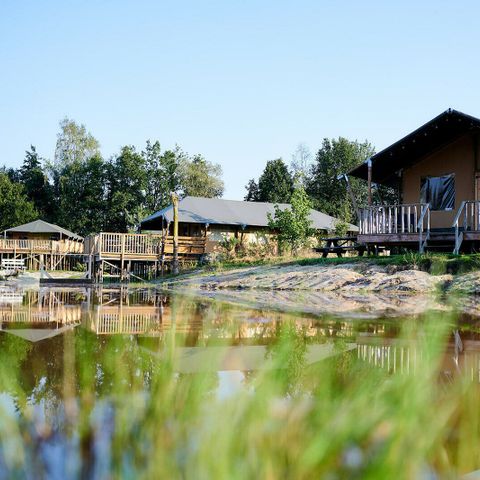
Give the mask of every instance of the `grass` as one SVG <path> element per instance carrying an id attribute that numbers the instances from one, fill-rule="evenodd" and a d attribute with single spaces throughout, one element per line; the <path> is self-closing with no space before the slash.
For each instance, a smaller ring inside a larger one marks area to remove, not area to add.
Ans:
<path id="1" fill-rule="evenodd" d="M 417 321 L 405 321 L 401 337 L 406 344 L 414 344 L 420 363 L 414 374 L 402 374 L 368 364 L 345 350 L 346 341 L 340 336 L 320 340 L 333 344 L 336 355 L 313 364 L 307 362 L 307 347 L 312 341 L 305 326 L 294 318 L 283 317 L 272 332 L 262 369 L 245 373 L 245 387 L 226 397 L 217 396 L 218 374 L 211 369 L 213 357 L 194 373 L 178 373 L 175 367 L 175 352 L 181 347 L 173 329 L 164 337 L 151 339 L 149 348 L 132 336 L 103 337 L 101 341 L 86 330 L 65 335 L 58 347 L 43 353 L 48 361 L 28 364 L 34 346 L 16 337 L 1 337 L 0 389 L 14 400 L 14 410 L 4 400 L 0 405 L 0 466 L 6 476 L 21 478 L 30 476 L 43 477 L 49 473 L 48 459 L 53 455 L 57 462 L 64 462 L 77 477 L 234 479 L 255 478 L 367 478 L 452 478 L 480 467 L 477 445 L 480 440 L 479 385 L 468 377 L 442 378 L 443 346 L 455 319 L 445 315 L 432 315 Z M 220 304 L 214 302 L 202 318 L 213 326 L 229 312 Z M 172 304 L 172 315 L 195 316 L 199 307 L 190 303 Z M 41 381 L 32 383 L 30 366 Z M 58 373 L 49 370 L 56 361 L 60 367 Z"/>

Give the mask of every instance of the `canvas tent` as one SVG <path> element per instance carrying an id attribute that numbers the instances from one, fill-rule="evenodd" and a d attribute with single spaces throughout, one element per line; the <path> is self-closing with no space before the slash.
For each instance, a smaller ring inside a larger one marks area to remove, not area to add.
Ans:
<path id="1" fill-rule="evenodd" d="M 54 236 L 61 240 L 63 238 L 81 241 L 82 237 L 62 227 L 52 224 L 40 219 L 34 221 L 4 230 L 4 237 L 17 237 L 23 235 L 28 236 L 47 236 L 51 237 Z"/>

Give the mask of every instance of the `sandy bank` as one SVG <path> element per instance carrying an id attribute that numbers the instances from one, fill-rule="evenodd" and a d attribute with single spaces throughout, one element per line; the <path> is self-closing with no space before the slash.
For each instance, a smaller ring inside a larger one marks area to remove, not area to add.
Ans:
<path id="1" fill-rule="evenodd" d="M 449 275 L 434 276 L 420 270 L 410 270 L 394 271 L 390 268 L 370 265 L 346 264 L 340 266 L 296 265 L 284 265 L 262 266 L 238 269 L 219 273 L 190 275 L 166 282 L 168 286 L 208 290 L 255 290 L 329 292 L 339 292 L 343 293 L 354 292 L 425 293 L 430 293 L 452 283 L 453 277 Z M 478 280 L 480 292 L 480 274 Z"/>

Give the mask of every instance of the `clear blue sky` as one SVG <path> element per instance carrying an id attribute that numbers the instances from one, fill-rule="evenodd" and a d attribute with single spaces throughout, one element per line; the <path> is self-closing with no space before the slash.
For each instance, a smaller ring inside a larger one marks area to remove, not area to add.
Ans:
<path id="1" fill-rule="evenodd" d="M 0 164 L 19 166 L 29 145 L 34 144 L 42 155 L 52 158 L 60 119 L 67 116 L 85 125 L 100 140 L 103 155 L 108 158 L 126 143 L 142 147 L 146 139 L 158 139 L 165 148 L 177 143 L 189 153 L 202 153 L 208 160 L 222 164 L 226 187 L 225 198 L 242 199 L 247 179 L 258 176 L 267 160 L 282 156 L 288 162 L 298 143 L 305 142 L 314 152 L 324 137 L 345 136 L 352 139 L 369 140 L 379 150 L 450 106 L 480 117 L 479 2 L 425 1 L 288 1 L 277 0 L 169 1 L 52 1 L 2 0 L 0 4 Z"/>

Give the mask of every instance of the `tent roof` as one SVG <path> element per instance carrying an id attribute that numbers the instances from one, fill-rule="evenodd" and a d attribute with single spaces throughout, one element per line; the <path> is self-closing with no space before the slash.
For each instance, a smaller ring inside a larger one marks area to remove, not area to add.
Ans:
<path id="1" fill-rule="evenodd" d="M 453 109 L 448 109 L 439 115 L 393 144 L 371 157 L 372 163 L 372 182 L 393 186 L 398 178 L 398 173 L 401 169 L 409 167 L 420 161 L 427 155 L 452 143 L 469 132 L 480 130 L 480 119 L 476 118 Z M 368 168 L 366 162 L 350 171 L 350 175 L 367 180 L 368 175 Z"/>
<path id="2" fill-rule="evenodd" d="M 5 230 L 7 232 L 35 233 L 60 233 L 64 236 L 77 240 L 82 240 L 82 237 L 70 231 L 56 225 L 47 222 L 39 219 L 34 221 Z"/>
<path id="3" fill-rule="evenodd" d="M 51 338 L 75 327 L 75 325 L 65 325 L 56 329 L 49 328 L 45 329 L 45 328 L 38 329 L 24 328 L 0 329 L 0 331 L 15 335 L 24 339 L 31 342 L 36 342 Z"/>
<path id="4" fill-rule="evenodd" d="M 179 222 L 215 225 L 232 225 L 245 226 L 268 227 L 268 213 L 273 215 L 275 204 L 271 203 L 239 201 L 188 196 L 179 201 Z M 326 214 L 312 209 L 310 215 L 313 228 L 320 230 L 334 230 L 337 219 Z M 147 230 L 163 217 L 168 222 L 173 222 L 173 206 L 171 205 L 142 220 L 141 225 L 142 229 Z M 350 224 L 349 231 L 358 231 L 358 227 Z M 278 204 L 281 209 L 289 208 L 290 204 Z"/>

